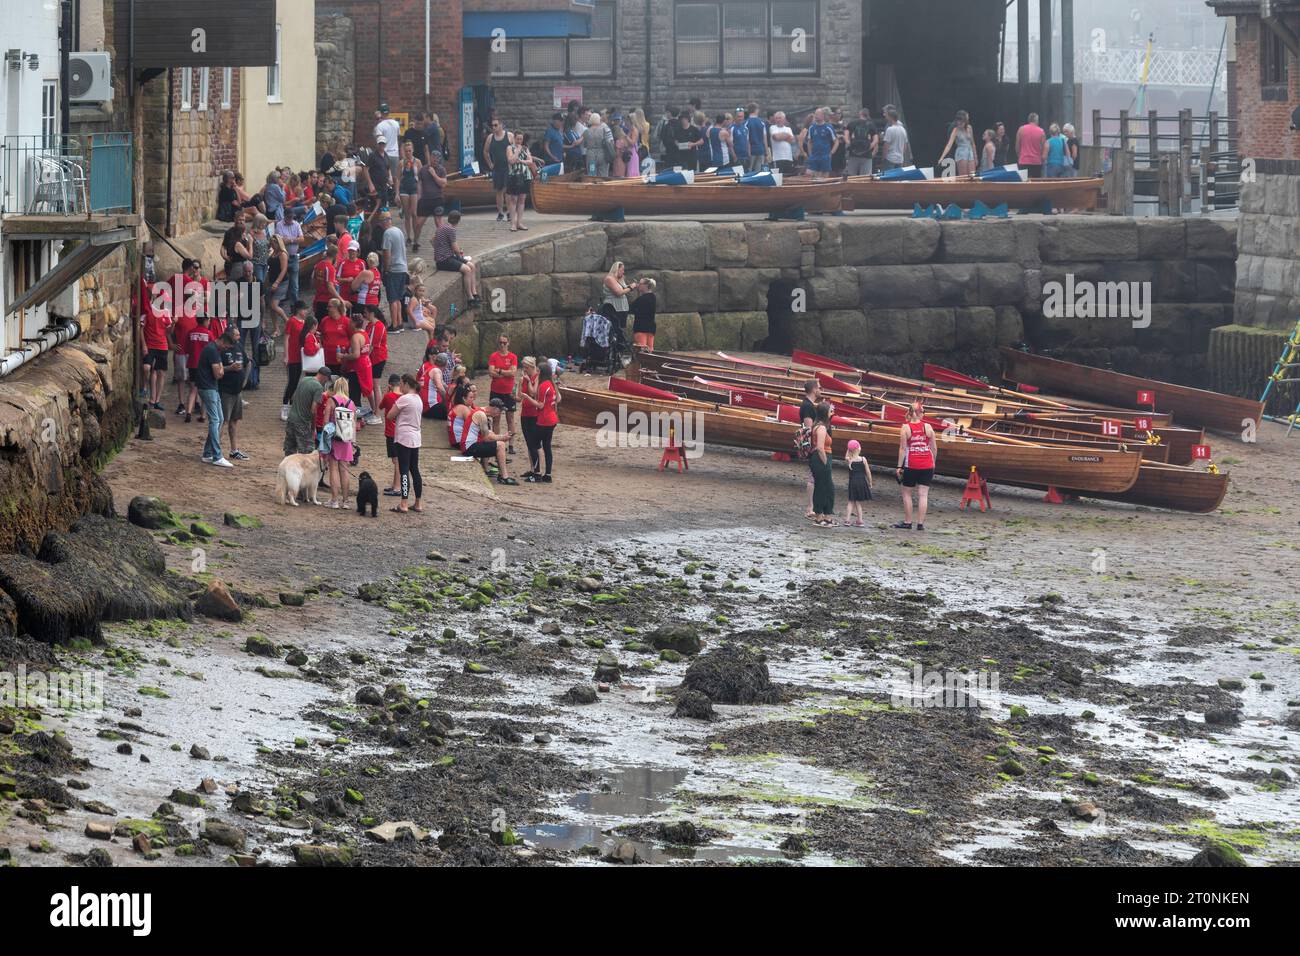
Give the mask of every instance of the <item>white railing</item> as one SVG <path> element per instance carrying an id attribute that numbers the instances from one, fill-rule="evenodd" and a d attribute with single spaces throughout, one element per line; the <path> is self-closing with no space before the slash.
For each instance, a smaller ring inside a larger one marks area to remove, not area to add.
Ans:
<path id="1" fill-rule="evenodd" d="M 1153 50 L 1148 75 L 1148 85 L 1161 87 L 1226 88 L 1226 60 L 1220 60 L 1219 50 L 1158 50 Z M 1142 48 L 1110 48 L 1101 53 L 1085 46 L 1075 51 L 1075 83 L 1098 83 L 1135 86 L 1140 82 L 1146 51 Z M 1015 43 L 1008 43 L 1004 52 L 1002 78 L 1004 82 L 1017 82 L 1017 52 Z M 1036 44 L 1030 47 L 1029 79 L 1037 81 L 1039 52 Z M 1059 80 L 1060 63 L 1058 49 L 1053 55 L 1055 80 Z"/>

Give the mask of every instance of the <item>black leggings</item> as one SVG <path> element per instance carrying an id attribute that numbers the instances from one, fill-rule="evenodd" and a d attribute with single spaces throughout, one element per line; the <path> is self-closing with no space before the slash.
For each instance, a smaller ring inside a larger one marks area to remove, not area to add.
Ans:
<path id="1" fill-rule="evenodd" d="M 281 403 L 286 405 L 290 403 L 297 386 L 300 380 L 302 372 L 302 362 L 286 364 L 287 376 L 287 381 Z"/>
<path id="2" fill-rule="evenodd" d="M 539 453 L 540 443 L 537 433 L 536 416 L 525 417 L 521 416 L 521 427 L 528 451 L 529 465 L 530 472 L 535 474 L 540 473 L 540 466 Z"/>
<path id="3" fill-rule="evenodd" d="M 413 490 L 415 499 L 419 501 L 422 497 L 422 479 L 419 468 L 419 448 L 411 448 L 397 443 L 396 448 L 401 484 L 401 496 L 404 501 L 409 499 Z"/>
<path id="4" fill-rule="evenodd" d="M 536 425 L 534 432 L 538 444 L 545 457 L 545 474 L 549 476 L 552 471 L 553 458 L 551 442 L 555 426 L 544 426 Z M 537 461 L 540 465 L 540 455 Z"/>

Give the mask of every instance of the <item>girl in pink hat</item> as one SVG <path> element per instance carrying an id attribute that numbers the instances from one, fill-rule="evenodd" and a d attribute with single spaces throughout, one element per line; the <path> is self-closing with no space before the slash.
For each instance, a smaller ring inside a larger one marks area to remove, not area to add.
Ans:
<path id="1" fill-rule="evenodd" d="M 847 446 L 846 463 L 849 469 L 848 501 L 845 524 L 864 528 L 864 516 L 862 502 L 872 499 L 872 475 L 866 459 L 862 456 L 860 443 L 856 440 L 851 440 Z M 854 517 L 855 510 L 857 516 L 855 522 Z"/>

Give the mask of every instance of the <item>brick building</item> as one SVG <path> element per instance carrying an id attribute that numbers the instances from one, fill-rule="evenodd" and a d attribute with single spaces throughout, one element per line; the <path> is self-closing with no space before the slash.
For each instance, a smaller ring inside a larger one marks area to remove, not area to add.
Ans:
<path id="1" fill-rule="evenodd" d="M 1254 0 L 1209 0 L 1217 15 L 1235 17 L 1235 64 L 1232 89 L 1241 155 L 1253 162 L 1255 181 L 1243 183 L 1242 191 L 1235 321 L 1244 326 L 1289 330 L 1300 316 L 1300 177 L 1300 133 L 1292 128 L 1292 114 L 1300 101 L 1300 0 L 1273 0 L 1270 19 L 1260 19 L 1260 4 Z"/>
<path id="2" fill-rule="evenodd" d="M 194 231 L 214 217 L 218 182 L 223 169 L 238 169 L 241 91 L 241 70 L 232 68 L 186 68 L 173 68 L 143 86 L 142 95 L 145 119 L 143 134 L 143 182 L 146 219 L 170 238 Z M 246 185 L 252 193 L 260 184 L 254 177 Z"/>
<path id="3" fill-rule="evenodd" d="M 1208 5 L 1220 16 L 1234 18 L 1235 62 L 1230 65 L 1229 107 L 1238 122 L 1238 149 L 1243 159 L 1233 324 L 1216 330 L 1211 340 L 1209 360 L 1213 388 L 1257 397 L 1300 314 L 1300 133 L 1293 128 L 1293 112 L 1300 103 L 1300 0 L 1275 0 L 1265 7 L 1256 0 L 1209 0 Z M 1273 389 L 1269 409 L 1273 415 L 1293 412 L 1300 393 L 1293 385 Z"/>
<path id="4" fill-rule="evenodd" d="M 456 141 L 461 88 L 473 88 L 478 112 L 493 102 L 508 124 L 536 133 L 544 129 L 557 101 L 579 97 L 597 109 L 642 107 L 653 122 L 667 105 L 681 106 L 697 95 L 709 114 L 753 102 L 798 113 L 822 104 L 855 109 L 893 102 L 902 108 L 918 157 L 938 156 L 953 112 L 960 106 L 988 119 L 995 110 L 1000 32 L 1005 14 L 1004 0 L 580 0 L 364 0 L 317 0 L 317 50 L 320 61 L 320 147 L 341 138 L 370 143 L 375 105 L 386 101 L 395 112 L 434 111 Z"/>

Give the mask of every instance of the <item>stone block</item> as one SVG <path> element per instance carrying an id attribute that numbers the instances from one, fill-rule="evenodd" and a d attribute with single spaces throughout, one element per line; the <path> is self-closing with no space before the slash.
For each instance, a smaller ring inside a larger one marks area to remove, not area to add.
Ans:
<path id="1" fill-rule="evenodd" d="M 955 337 L 955 314 L 953 309 L 932 308 L 907 309 L 907 324 L 909 341 L 913 350 L 924 353 L 952 350 Z"/>
<path id="2" fill-rule="evenodd" d="M 560 316 L 533 319 L 532 324 L 532 354 L 539 359 L 546 358 L 564 358 L 570 354 L 567 329 L 567 318 Z M 524 353 L 518 351 L 512 336 L 512 348 L 522 357 Z"/>
<path id="3" fill-rule="evenodd" d="M 660 350 L 693 350 L 705 348 L 705 335 L 701 316 L 697 311 L 688 313 L 662 313 L 657 316 L 656 348 Z"/>
<path id="4" fill-rule="evenodd" d="M 704 227 L 708 248 L 707 265 L 720 269 L 727 266 L 744 266 L 748 259 L 748 249 L 747 232 L 744 223 L 706 223 Z"/>
<path id="5" fill-rule="evenodd" d="M 818 311 L 824 311 L 834 309 L 854 309 L 860 306 L 860 291 L 858 270 L 851 267 L 832 267 L 823 269 L 800 286 L 807 292 L 807 308 Z"/>
<path id="6" fill-rule="evenodd" d="M 934 279 L 934 304 L 945 306 L 973 305 L 979 301 L 979 290 L 976 265 L 972 264 L 936 264 L 931 267 Z"/>
<path id="7" fill-rule="evenodd" d="M 730 351 L 742 349 L 746 316 L 751 313 L 735 312 L 715 313 L 701 314 L 705 348 Z"/>
<path id="8" fill-rule="evenodd" d="M 936 288 L 932 267 L 928 265 L 877 265 L 857 268 L 859 279 L 859 300 L 863 305 L 889 309 L 937 304 L 940 291 Z"/>
<path id="9" fill-rule="evenodd" d="M 980 263 L 977 267 L 978 303 L 982 305 L 996 306 L 1021 304 L 1025 297 L 1024 276 L 1026 271 L 1016 262 L 994 263 Z"/>
<path id="10" fill-rule="evenodd" d="M 517 275 L 484 278 L 481 290 L 484 311 L 492 318 L 498 319 L 525 316 L 543 316 L 553 314 L 552 297 L 552 277 L 548 275 Z"/>
<path id="11" fill-rule="evenodd" d="M 1013 220 L 965 220 L 960 222 L 948 221 L 940 223 L 942 240 L 939 252 L 939 260 L 945 262 L 1018 262 L 1018 247 Z"/>
<path id="12" fill-rule="evenodd" d="M 863 355 L 879 350 L 873 336 L 865 313 L 858 309 L 825 311 L 821 315 L 821 327 L 823 347 L 833 355 Z"/>
<path id="13" fill-rule="evenodd" d="M 548 275 L 554 272 L 556 267 L 555 248 L 554 243 L 550 241 L 541 241 L 521 248 L 519 252 L 521 274 Z"/>
<path id="14" fill-rule="evenodd" d="M 607 257 L 609 250 L 609 242 L 604 229 L 597 227 L 589 227 L 577 234 L 558 237 L 553 242 L 555 268 L 566 272 L 605 272 L 608 267 Z"/>
<path id="15" fill-rule="evenodd" d="M 592 276 L 586 273 L 558 273 L 551 276 L 553 310 L 561 314 L 570 315 L 576 312 L 585 313 L 587 307 L 596 301 L 592 294 L 593 290 Z"/>
<path id="16" fill-rule="evenodd" d="M 955 335 L 955 344 L 957 349 L 984 349 L 994 347 L 997 343 L 997 333 L 998 323 L 996 310 L 990 307 L 957 308 L 954 313 Z"/>
<path id="17" fill-rule="evenodd" d="M 843 265 L 910 264 L 927 262 L 934 258 L 938 250 L 941 237 L 941 226 L 936 220 L 888 219 L 869 218 L 839 222 L 839 229 Z"/>
<path id="18" fill-rule="evenodd" d="M 1004 306 L 996 308 L 996 344 L 1000 346 L 1013 344 L 1024 340 L 1024 323 L 1022 314 L 1017 308 Z"/>
<path id="19" fill-rule="evenodd" d="M 1053 221 L 1043 223 L 1039 248 L 1043 262 L 1071 262 L 1096 260 L 1132 259 L 1138 257 L 1137 225 L 1135 220 L 1123 217 L 1103 217 L 1065 216 Z"/>
<path id="20" fill-rule="evenodd" d="M 1186 220 L 1181 218 L 1156 217 L 1137 220 L 1138 247 L 1138 257 L 1142 259 L 1183 259 L 1186 254 Z"/>
<path id="21" fill-rule="evenodd" d="M 702 268 L 709 262 L 709 247 L 704 227 L 700 223 L 655 221 L 644 223 L 643 243 L 646 265 L 663 270 L 689 270 Z"/>
<path id="22" fill-rule="evenodd" d="M 771 283 L 780 277 L 780 269 L 719 269 L 717 273 L 718 289 L 718 309 L 725 311 L 741 311 L 766 308 L 767 291 Z"/>
<path id="23" fill-rule="evenodd" d="M 483 278 L 503 276 L 518 276 L 522 270 L 522 259 L 519 251 L 492 254 L 480 260 L 480 274 Z"/>
<path id="24" fill-rule="evenodd" d="M 691 311 L 714 312 L 718 310 L 719 292 L 719 281 L 717 272 L 707 271 L 671 271 L 664 274 L 664 280 L 658 290 L 664 300 L 666 310 L 676 312 L 687 312 Z"/>
<path id="25" fill-rule="evenodd" d="M 1186 218 L 1186 253 L 1189 258 L 1198 259 L 1235 259 L 1237 254 L 1236 227 L 1232 221 L 1201 218 Z M 1279 245 L 1274 247 L 1275 251 L 1291 247 Z"/>
<path id="26" fill-rule="evenodd" d="M 868 340 L 872 352 L 883 354 L 901 354 L 911 350 L 911 341 L 909 333 L 909 322 L 910 310 L 902 309 L 867 310 L 865 314 Z"/>
<path id="27" fill-rule="evenodd" d="M 745 224 L 748 253 L 747 264 L 753 268 L 798 268 L 801 261 L 802 244 L 794 223 L 749 222 Z"/>

